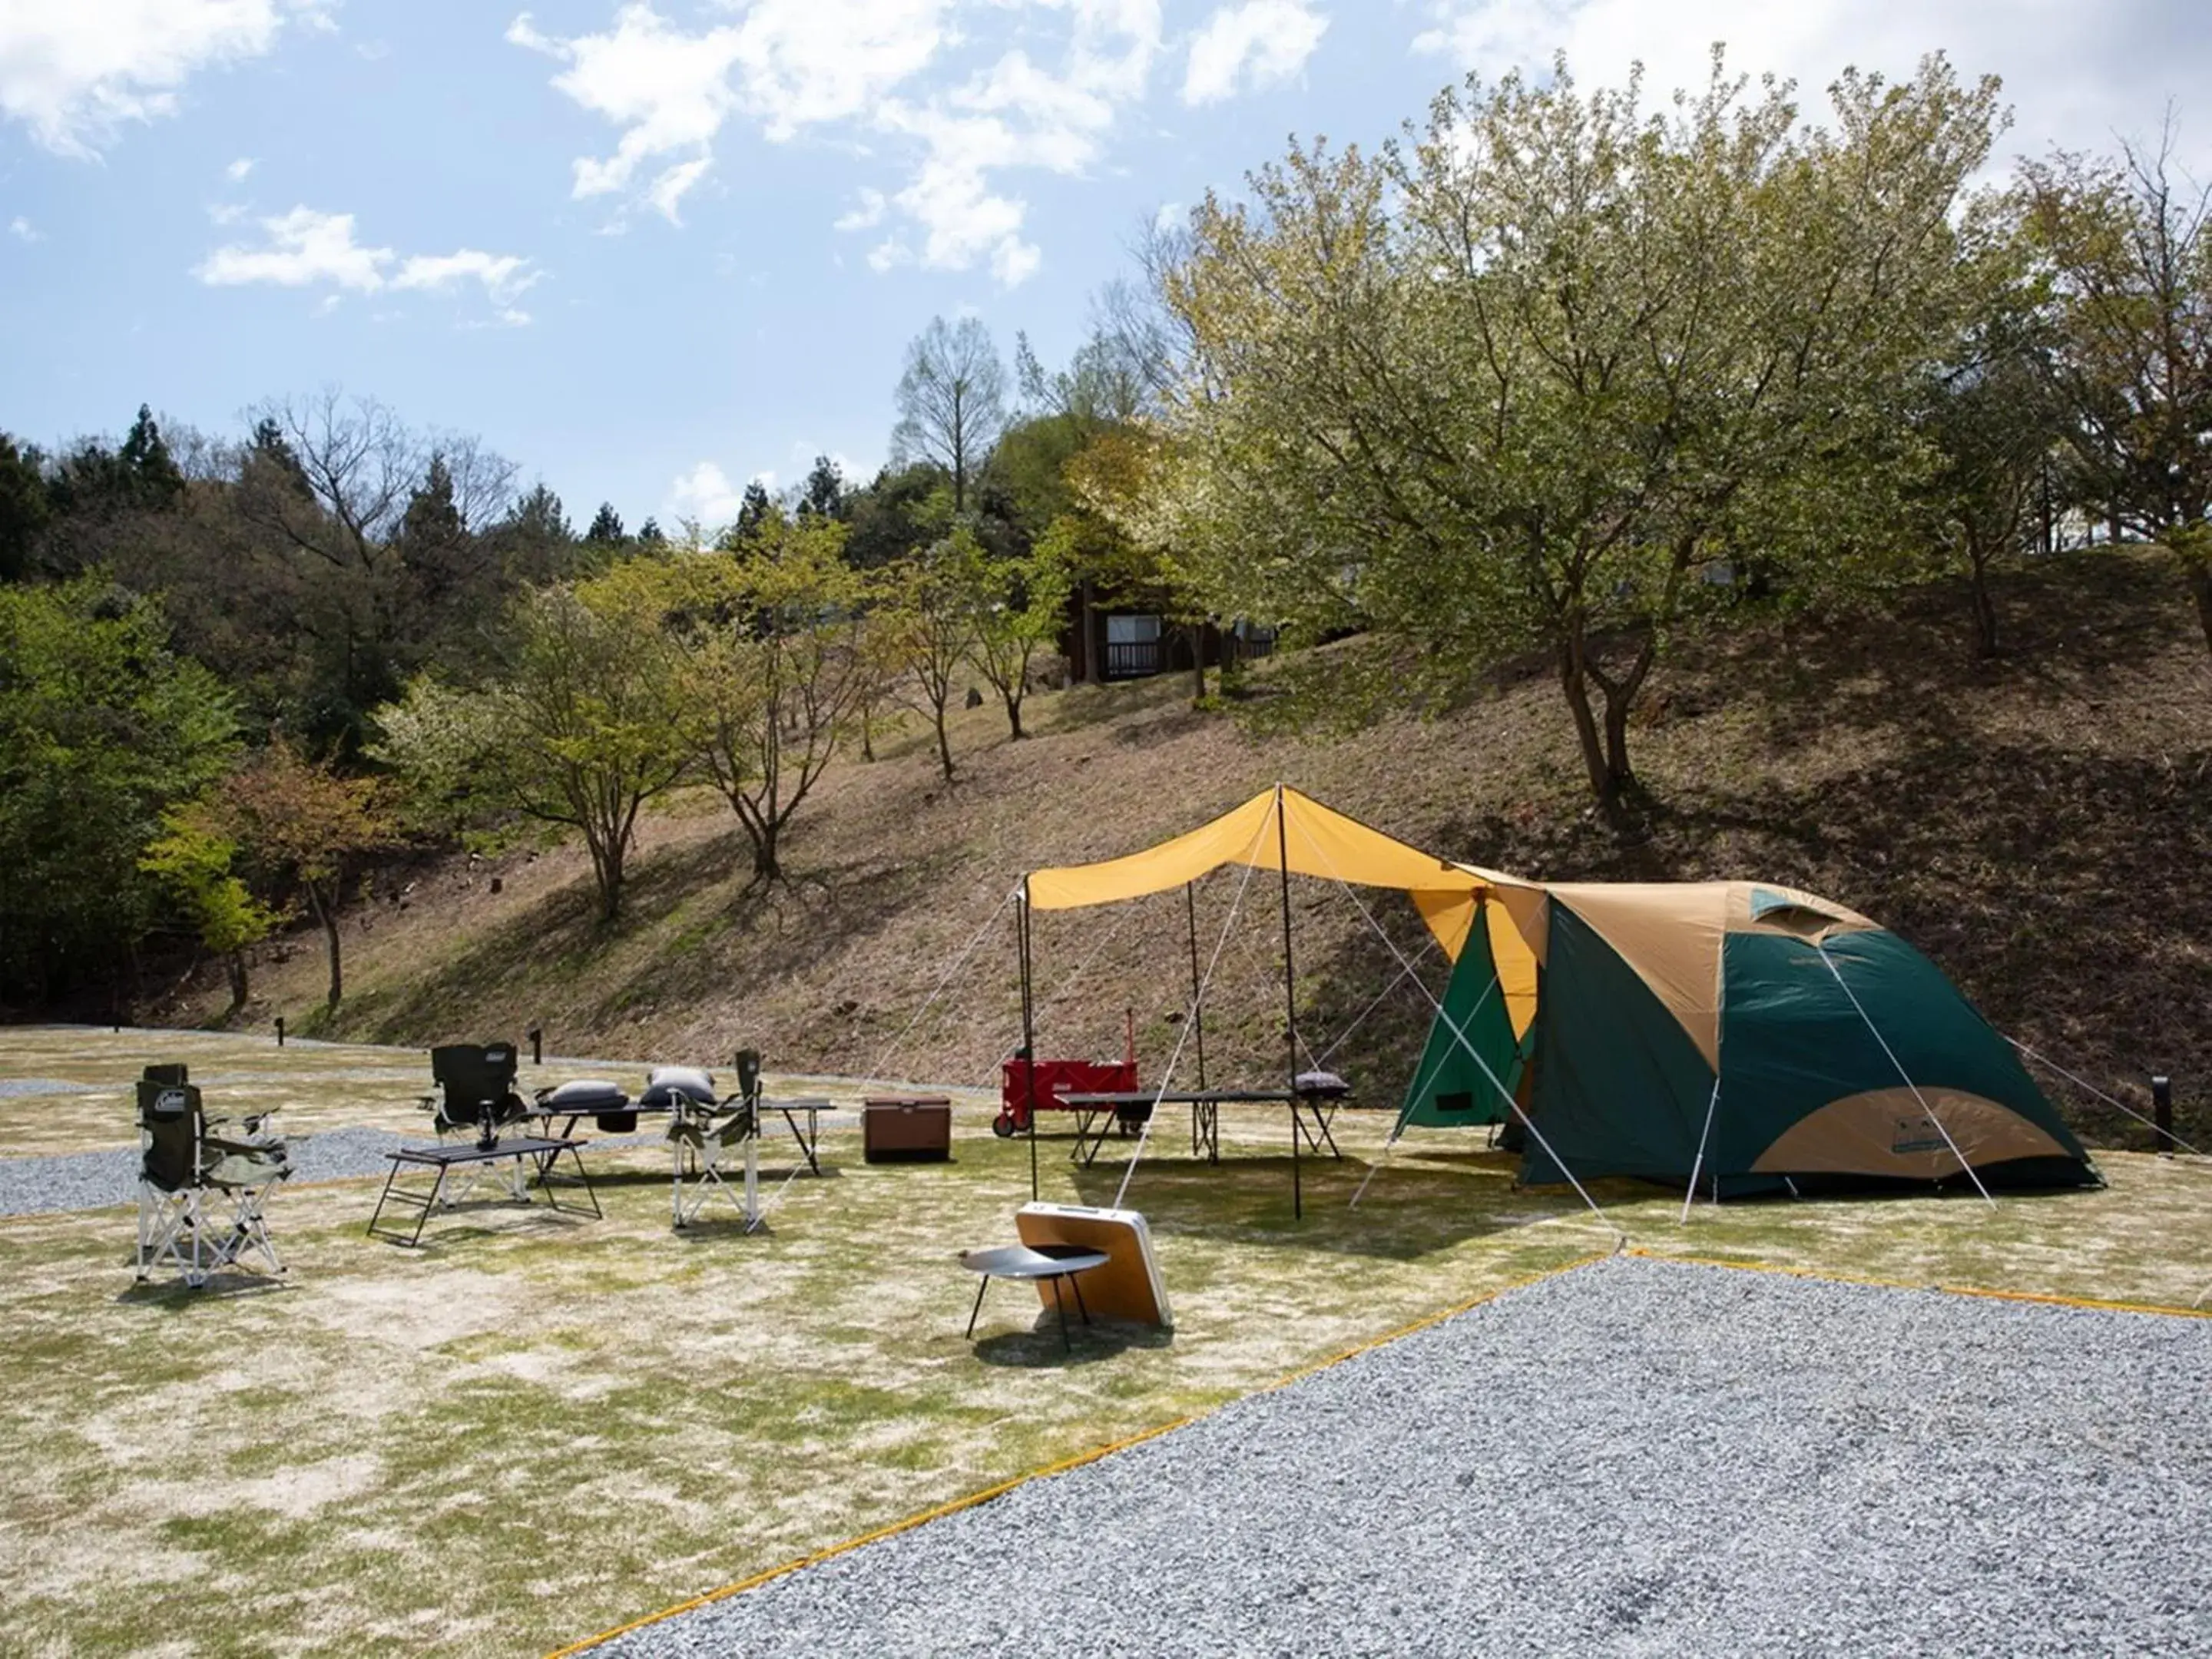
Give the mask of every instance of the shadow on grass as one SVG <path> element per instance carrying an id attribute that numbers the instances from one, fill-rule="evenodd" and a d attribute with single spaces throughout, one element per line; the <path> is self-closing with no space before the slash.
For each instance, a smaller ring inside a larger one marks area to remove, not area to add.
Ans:
<path id="1" fill-rule="evenodd" d="M 1071 1306 L 1065 1346 L 1058 1317 L 1051 1308 L 1042 1309 L 1032 1328 L 1025 1331 L 1001 1331 L 976 1338 L 972 1346 L 975 1358 L 986 1365 L 1019 1370 L 1060 1370 L 1109 1360 L 1131 1350 L 1160 1351 L 1172 1346 L 1173 1332 L 1120 1322 L 1097 1321 L 1086 1325 Z M 979 1325 L 990 1320 L 992 1310 L 987 1300 Z"/>
<path id="2" fill-rule="evenodd" d="M 133 1283 L 113 1298 L 118 1304 L 147 1306 L 170 1312 L 180 1312 L 210 1302 L 226 1302 L 282 1292 L 296 1287 L 291 1278 L 245 1272 L 221 1271 L 210 1275 L 198 1288 L 188 1285 L 181 1279 L 167 1278 Z"/>
<path id="3" fill-rule="evenodd" d="M 1338 1255 L 1410 1261 L 1571 1212 L 1578 1206 L 1571 1194 L 1517 1192 L 1511 1188 L 1512 1162 L 1443 1171 L 1407 1163 L 1378 1168 L 1357 1157 L 1299 1160 L 1303 1216 L 1293 1213 L 1292 1168 L 1290 1157 L 1231 1155 L 1217 1165 L 1153 1152 L 1139 1166 L 1123 1201 L 1145 1214 L 1156 1237 L 1177 1233 Z M 1074 1183 L 1086 1205 L 1111 1206 L 1121 1186 L 1123 1165 L 1102 1164 L 1073 1172 Z M 1374 1176 L 1356 1209 L 1350 1201 L 1371 1171 Z"/>

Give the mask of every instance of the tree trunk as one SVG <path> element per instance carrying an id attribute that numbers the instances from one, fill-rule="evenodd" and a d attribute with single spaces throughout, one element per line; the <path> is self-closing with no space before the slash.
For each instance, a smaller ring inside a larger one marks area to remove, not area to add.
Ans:
<path id="1" fill-rule="evenodd" d="M 1999 654 L 1998 623 L 1987 580 L 1987 556 L 1978 538 L 1970 538 L 1968 547 L 1970 564 L 1970 592 L 1976 627 L 1976 659 L 1986 660 Z"/>
<path id="2" fill-rule="evenodd" d="M 1024 740 L 1027 737 L 1021 722 L 1022 696 L 1016 690 L 1002 689 L 1001 696 L 1010 723 L 1011 740 Z"/>
<path id="3" fill-rule="evenodd" d="M 1086 576 L 1080 584 L 1079 623 L 1079 644 L 1082 671 L 1079 678 L 1081 684 L 1096 684 L 1101 678 L 1096 641 L 1096 623 L 1095 590 L 1091 580 Z"/>
<path id="4" fill-rule="evenodd" d="M 1607 787 L 1611 802 L 1616 808 L 1637 786 L 1628 752 L 1627 722 L 1636 696 L 1636 685 L 1616 688 L 1609 685 L 1603 688 L 1605 702 L 1604 722 Z"/>
<path id="5" fill-rule="evenodd" d="M 943 778 L 948 784 L 954 779 L 954 769 L 950 750 L 946 723 L 946 700 L 941 699 L 933 702 L 934 726 Z"/>
<path id="6" fill-rule="evenodd" d="M 624 848 L 620 841 L 605 839 L 587 826 L 585 836 L 592 857 L 595 883 L 599 892 L 599 921 L 608 926 L 618 920 L 624 876 Z"/>
<path id="7" fill-rule="evenodd" d="M 1201 706 L 1206 695 L 1204 656 L 1205 624 L 1201 623 L 1189 625 L 1187 630 L 1193 659 L 1193 703 L 1194 708 Z"/>
<path id="8" fill-rule="evenodd" d="M 249 994 L 247 966 L 243 951 L 235 950 L 228 953 L 226 963 L 232 1000 L 226 1016 L 234 1015 L 245 1006 Z"/>
<path id="9" fill-rule="evenodd" d="M 342 995 L 341 942 L 336 910 L 337 903 L 335 893 L 327 901 L 314 883 L 304 883 L 313 912 L 325 933 L 329 969 L 327 1006 L 334 1008 L 339 1004 Z"/>
<path id="10" fill-rule="evenodd" d="M 781 880 L 783 875 L 778 854 L 778 832 L 775 825 L 771 823 L 752 832 L 753 853 L 753 885 L 763 885 Z"/>
<path id="11" fill-rule="evenodd" d="M 606 853 L 601 873 L 601 921 L 611 926 L 618 920 L 625 875 L 623 848 L 616 845 Z"/>
<path id="12" fill-rule="evenodd" d="M 2201 552 L 2185 552 L 2182 555 L 2185 575 L 2193 598 L 2209 650 L 2212 650 L 2212 555 Z"/>
<path id="13" fill-rule="evenodd" d="M 1594 794 L 1601 811 L 1610 821 L 1618 811 L 1618 793 L 1609 771 L 1602 738 L 1590 704 L 1583 641 L 1577 632 L 1562 639 L 1559 645 L 1559 667 L 1561 684 L 1572 716 Z"/>

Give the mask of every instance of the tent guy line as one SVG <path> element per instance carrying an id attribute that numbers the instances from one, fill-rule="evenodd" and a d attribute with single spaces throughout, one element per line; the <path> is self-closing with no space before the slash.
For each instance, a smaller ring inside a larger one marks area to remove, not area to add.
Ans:
<path id="1" fill-rule="evenodd" d="M 1125 910 L 1096 942 L 1078 966 L 1066 977 L 1057 989 L 1036 1004 L 1037 1010 L 1049 1009 L 1064 1000 L 1126 925 L 1133 912 Z M 998 1086 L 1004 1066 L 1021 1053 L 1022 1039 L 1018 1029 L 1012 1044 L 1000 1054 L 975 1087 L 980 1090 Z M 1020 889 L 1018 882 L 1014 896 L 1018 899 Z"/>
<path id="2" fill-rule="evenodd" d="M 883 1076 L 883 1066 L 896 1053 L 963 966 L 1009 903 L 1019 897 L 1020 889 L 1018 884 L 1000 902 L 978 929 L 899 1035 L 882 1052 L 866 1074 L 873 1077 Z"/>
<path id="3" fill-rule="evenodd" d="M 1600 1222 L 1613 1233 L 1620 1247 L 1628 1244 L 1629 1236 L 1614 1224 L 1559 1157 L 1457 1024 L 1446 1012 L 1442 1002 L 1430 995 L 1425 984 L 1419 987 L 1435 1007 L 1436 1013 L 1496 1089 L 1529 1134 L 1535 1139 Z M 1346 891 L 1370 927 L 1404 968 L 1411 966 L 1318 842 L 1301 823 L 1301 831 Z M 1479 899 L 1476 906 L 1478 923 L 1481 914 Z"/>
<path id="4" fill-rule="evenodd" d="M 2016 1039 L 2006 1036 L 2005 1041 L 2022 1054 L 2075 1084 L 2101 1101 L 2170 1139 L 2174 1145 L 2197 1157 L 2209 1156 L 2203 1150 L 2186 1141 L 2169 1128 L 2162 1128 L 2152 1119 L 2146 1116 Z"/>
<path id="5" fill-rule="evenodd" d="M 1121 1208 L 1130 1182 L 1146 1149 L 1161 1099 L 1168 1091 L 1187 1038 L 1197 1026 L 1199 1012 L 1203 1006 L 1205 991 L 1210 984 L 1257 866 L 1249 860 L 1261 836 L 1256 832 L 1252 848 L 1247 848 L 1244 874 L 1231 901 L 1212 954 L 1194 993 L 1185 1019 L 1181 1024 L 1177 1039 L 1155 1091 L 1152 1109 L 1148 1112 L 1115 1194 L 1114 1208 Z"/>
<path id="6" fill-rule="evenodd" d="M 1815 940 L 1814 949 L 1911 1093 L 1928 1120 L 1935 1125 L 1946 1145 L 1985 1201 L 1994 1209 L 1996 1203 L 1978 1172 L 1966 1158 L 1948 1130 L 1867 1012 L 1821 941 Z M 1717 1075 L 1715 1097 L 1717 1098 L 1718 1079 Z"/>

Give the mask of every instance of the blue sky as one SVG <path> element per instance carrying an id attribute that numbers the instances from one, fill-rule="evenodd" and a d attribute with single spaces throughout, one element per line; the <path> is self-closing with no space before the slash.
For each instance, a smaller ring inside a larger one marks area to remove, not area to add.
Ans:
<path id="1" fill-rule="evenodd" d="M 634 526 L 647 515 L 725 520 L 749 476 L 793 483 L 819 451 L 866 475 L 884 459 L 902 346 L 934 313 L 980 315 L 1009 356 L 1018 329 L 1054 363 L 1079 343 L 1091 294 L 1125 270 L 1132 232 L 1279 152 L 1290 131 L 1371 143 L 1463 72 L 1541 64 L 1563 46 L 1584 82 L 1615 77 L 1639 58 L 1659 88 L 1699 80 L 1708 43 L 1724 39 L 1736 68 L 1778 70 L 1817 89 L 1848 63 L 1899 73 L 1939 46 L 1966 73 L 2001 73 L 2017 118 L 2008 150 L 2110 147 L 2114 132 L 2154 136 L 2168 100 L 2179 106 L 2183 155 L 2212 177 L 2212 41 L 2197 0 L 538 0 L 528 7 L 444 0 L 0 0 L 0 428 L 44 444 L 124 428 L 139 403 L 227 436 L 251 402 L 334 384 L 389 404 L 418 428 L 473 432 L 556 489 L 580 524 L 605 498 Z"/>

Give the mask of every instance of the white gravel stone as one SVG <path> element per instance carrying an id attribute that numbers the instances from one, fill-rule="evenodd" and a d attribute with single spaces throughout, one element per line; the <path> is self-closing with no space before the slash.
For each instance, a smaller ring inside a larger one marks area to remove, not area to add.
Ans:
<path id="1" fill-rule="evenodd" d="M 1623 1257 L 1543 1281 L 1282 1389 L 1248 1398 L 1182 1430 L 612 1641 L 599 1651 L 634 1658 L 775 1652 L 828 1656 L 960 1653 L 1093 1654 L 2143 1655 L 2212 1652 L 2212 1322 L 1827 1282 Z"/>

